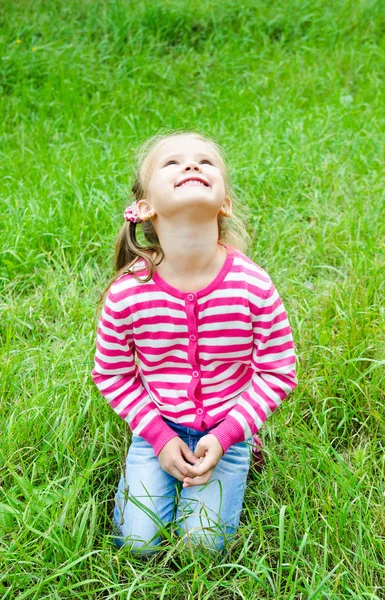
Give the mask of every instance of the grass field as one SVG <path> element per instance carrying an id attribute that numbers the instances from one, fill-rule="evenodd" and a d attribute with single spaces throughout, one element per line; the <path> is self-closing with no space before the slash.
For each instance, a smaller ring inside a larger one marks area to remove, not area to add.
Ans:
<path id="1" fill-rule="evenodd" d="M 385 120 L 385 4 L 379 0 L 242 0 L 188 0 L 79 0 L 3 0 L 0 6 L 1 238 L 1 294 L 0 593 L 2 599 L 185 599 L 383 600 L 385 596 L 385 477 L 384 454 L 385 241 L 384 146 Z M 111 533 L 113 497 L 129 440 L 127 427 L 112 411 L 91 382 L 95 334 L 94 314 L 99 295 L 113 273 L 113 245 L 133 183 L 135 151 L 143 140 L 165 127 L 204 130 L 225 148 L 233 184 L 249 213 L 250 256 L 271 275 L 287 308 L 298 355 L 299 386 L 262 430 L 268 465 L 262 474 L 251 473 L 238 537 L 225 560 L 198 553 L 184 552 L 173 536 L 161 554 L 144 561 L 112 546 Z"/>

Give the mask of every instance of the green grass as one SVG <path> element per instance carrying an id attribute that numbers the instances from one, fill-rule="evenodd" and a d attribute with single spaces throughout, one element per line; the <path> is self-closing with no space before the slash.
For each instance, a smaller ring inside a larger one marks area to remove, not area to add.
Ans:
<path id="1" fill-rule="evenodd" d="M 276 0 L 201 2 L 196 0 L 94 1 L 3 1 L 0 7 L 1 237 L 1 301 L 0 598 L 185 599 L 382 600 L 385 596 L 384 436 L 385 258 L 384 128 L 385 6 L 380 0 Z M 199 552 L 184 552 L 174 535 L 161 554 L 144 561 L 112 546 L 111 515 L 120 468 L 129 444 L 126 426 L 107 405 L 90 380 L 94 349 L 94 314 L 99 295 L 112 275 L 113 245 L 133 183 L 135 150 L 144 139 L 163 128 L 198 128 L 215 137 L 225 149 L 234 186 L 251 213 L 252 258 L 270 273 L 288 310 L 298 356 L 299 386 L 263 429 L 268 464 L 261 476 L 251 472 L 238 537 L 228 558 L 216 560 Z"/>

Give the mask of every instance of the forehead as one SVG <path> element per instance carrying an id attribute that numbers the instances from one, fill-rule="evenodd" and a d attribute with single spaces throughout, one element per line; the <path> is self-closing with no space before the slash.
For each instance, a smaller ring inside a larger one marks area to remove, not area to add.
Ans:
<path id="1" fill-rule="evenodd" d="M 197 156 L 202 154 L 216 158 L 216 153 L 210 144 L 202 140 L 185 136 L 165 141 L 156 152 L 155 160 L 160 162 L 169 156 L 176 154 L 184 156 Z"/>

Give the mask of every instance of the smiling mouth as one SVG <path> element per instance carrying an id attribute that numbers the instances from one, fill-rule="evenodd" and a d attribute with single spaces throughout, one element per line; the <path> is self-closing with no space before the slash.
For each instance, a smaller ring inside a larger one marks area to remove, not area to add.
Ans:
<path id="1" fill-rule="evenodd" d="M 181 187 L 184 185 L 202 185 L 205 187 L 211 187 L 208 183 L 203 177 L 195 175 L 196 174 L 187 176 L 178 183 L 177 183 L 175 187 Z"/>
<path id="2" fill-rule="evenodd" d="M 205 188 L 210 187 L 209 185 L 195 180 L 191 180 L 177 186 L 175 186 L 179 188 L 188 186 L 191 187 L 201 187 Z"/>

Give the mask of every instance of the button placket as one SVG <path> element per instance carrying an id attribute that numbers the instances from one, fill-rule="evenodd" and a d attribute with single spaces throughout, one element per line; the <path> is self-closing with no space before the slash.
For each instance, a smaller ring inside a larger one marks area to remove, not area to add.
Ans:
<path id="1" fill-rule="evenodd" d="M 196 304 L 197 299 L 196 294 L 191 293 L 186 296 L 186 309 L 188 324 L 189 341 L 188 346 L 188 354 L 190 363 L 193 369 L 190 383 L 188 387 L 188 397 L 195 403 L 196 409 L 196 414 L 195 425 L 199 428 L 201 427 L 205 416 L 205 411 L 201 401 L 196 396 L 197 389 L 200 383 L 201 371 L 197 357 L 198 333 L 197 325 Z"/>
<path id="2" fill-rule="evenodd" d="M 196 354 L 197 348 L 197 327 L 195 311 L 196 307 L 196 295 L 191 293 L 187 295 L 186 306 L 187 317 L 189 338 L 188 349 L 189 362 L 193 367 L 196 371 L 198 366 Z"/>
<path id="3" fill-rule="evenodd" d="M 198 342 L 197 329 L 196 306 L 196 294 L 190 293 L 186 295 L 186 308 L 188 327 L 189 338 L 188 347 L 188 355 L 189 361 L 192 367 L 191 380 L 188 389 L 188 397 L 196 403 L 196 390 L 200 382 L 200 366 L 197 360 L 197 346 Z"/>

